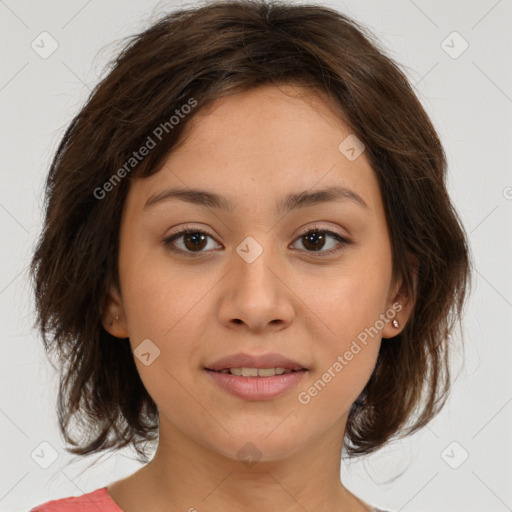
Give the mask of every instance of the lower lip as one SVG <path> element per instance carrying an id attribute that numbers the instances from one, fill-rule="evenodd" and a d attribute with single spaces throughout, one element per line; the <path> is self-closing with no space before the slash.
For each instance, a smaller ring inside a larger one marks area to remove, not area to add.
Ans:
<path id="1" fill-rule="evenodd" d="M 222 388 L 235 396 L 248 400 L 266 400 L 276 398 L 297 385 L 307 372 L 307 370 L 303 370 L 270 377 L 245 377 L 222 373 L 210 370 L 206 370 L 207 374 Z"/>

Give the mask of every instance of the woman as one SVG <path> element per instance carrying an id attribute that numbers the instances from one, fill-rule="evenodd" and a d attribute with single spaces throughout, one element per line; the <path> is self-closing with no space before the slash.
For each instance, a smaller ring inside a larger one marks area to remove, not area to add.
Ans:
<path id="1" fill-rule="evenodd" d="M 443 405 L 449 388 L 448 338 L 464 304 L 469 265 L 466 236 L 445 188 L 446 161 L 439 138 L 402 72 L 353 20 L 324 7 L 262 1 L 215 2 L 169 14 L 129 42 L 68 129 L 54 157 L 47 183 L 47 209 L 43 232 L 32 263 L 39 322 L 46 348 L 59 356 L 62 366 L 59 423 L 72 453 L 84 455 L 131 445 L 148 461 L 148 445 L 157 449 L 150 461 L 136 473 L 83 496 L 57 500 L 35 507 L 32 512 L 59 510 L 165 511 L 172 510 L 341 510 L 355 512 L 377 510 L 347 490 L 340 481 L 340 457 L 370 454 L 392 439 L 426 426 Z"/>

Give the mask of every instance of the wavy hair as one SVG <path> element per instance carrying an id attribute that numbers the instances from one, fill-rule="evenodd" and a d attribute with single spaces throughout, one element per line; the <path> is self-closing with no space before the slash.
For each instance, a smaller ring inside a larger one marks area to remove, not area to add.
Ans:
<path id="1" fill-rule="evenodd" d="M 373 452 L 394 436 L 410 434 L 428 423 L 444 405 L 450 386 L 449 355 L 451 332 L 461 317 L 470 276 L 467 237 L 446 190 L 446 158 L 438 135 L 403 72 L 368 31 L 338 11 L 317 5 L 295 5 L 283 2 L 241 0 L 212 2 L 167 13 L 139 34 L 128 39 L 65 132 L 50 167 L 45 190 L 45 215 L 43 228 L 31 262 L 37 312 L 37 325 L 48 353 L 57 356 L 60 382 L 57 408 L 60 428 L 71 453 L 82 455 L 132 445 L 144 461 L 148 459 L 144 444 L 158 437 L 158 410 L 138 375 L 128 339 L 118 340 L 105 331 L 100 321 L 110 284 L 119 285 L 117 265 L 121 214 L 132 177 L 147 177 L 158 171 L 167 155 L 180 143 L 180 136 L 191 119 L 213 100 L 265 84 L 294 84 L 322 92 L 339 108 L 341 118 L 366 146 L 366 155 L 378 179 L 390 233 L 394 278 L 402 277 L 409 296 L 415 300 L 413 312 L 402 332 L 392 340 L 383 340 L 373 374 L 357 401 L 351 407 L 345 433 L 345 446 L 349 457 Z M 159 126 L 167 122 L 191 97 L 198 101 L 192 112 L 175 125 L 136 167 L 98 200 L 99 191 Z M 406 255 L 411 254 L 419 261 L 416 284 Z"/>

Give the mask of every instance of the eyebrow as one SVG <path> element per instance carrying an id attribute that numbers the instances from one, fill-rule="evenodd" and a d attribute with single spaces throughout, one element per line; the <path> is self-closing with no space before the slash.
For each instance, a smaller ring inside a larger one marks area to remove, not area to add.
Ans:
<path id="1" fill-rule="evenodd" d="M 275 207 L 276 213 L 280 214 L 322 203 L 336 201 L 350 201 L 365 209 L 369 209 L 368 205 L 360 195 L 348 188 L 340 186 L 333 186 L 313 191 L 307 190 L 296 193 L 292 193 L 278 201 Z M 233 200 L 210 191 L 200 189 L 175 187 L 167 189 L 150 197 L 145 204 L 143 209 L 147 209 L 165 201 L 173 200 L 177 200 L 197 205 L 201 207 L 219 209 L 230 212 L 234 211 L 236 204 Z"/>

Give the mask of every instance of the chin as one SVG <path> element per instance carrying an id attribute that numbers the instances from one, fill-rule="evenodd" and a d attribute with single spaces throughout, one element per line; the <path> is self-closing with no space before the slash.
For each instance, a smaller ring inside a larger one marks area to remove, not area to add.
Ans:
<path id="1" fill-rule="evenodd" d="M 253 429 L 243 435 L 233 435 L 228 444 L 224 443 L 217 445 L 214 449 L 222 455 L 233 460 L 238 460 L 250 467 L 259 462 L 271 462 L 285 459 L 291 456 L 300 449 L 301 444 L 297 437 L 288 431 L 283 430 L 281 434 L 275 432 L 269 435 L 266 429 L 263 434 L 261 430 L 252 432 Z"/>

